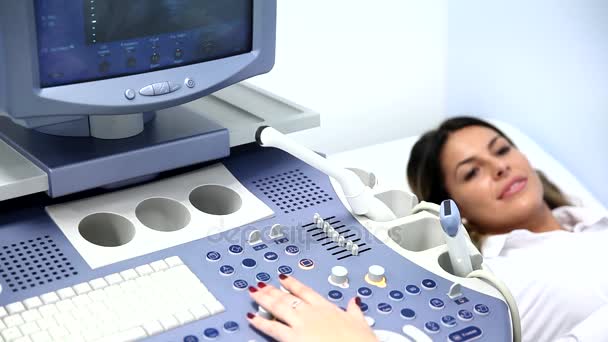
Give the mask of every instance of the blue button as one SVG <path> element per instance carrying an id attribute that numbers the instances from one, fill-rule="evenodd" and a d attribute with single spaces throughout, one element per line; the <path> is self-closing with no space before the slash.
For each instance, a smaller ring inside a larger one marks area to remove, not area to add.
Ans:
<path id="1" fill-rule="evenodd" d="M 452 327 L 456 325 L 456 320 L 453 316 L 449 315 L 445 315 L 447 316 L 443 316 L 441 319 L 442 324 L 446 326 L 447 327 Z"/>
<path id="2" fill-rule="evenodd" d="M 477 339 L 482 335 L 482 330 L 475 326 L 469 326 L 448 335 L 448 341 L 455 342 L 465 342 Z"/>
<path id="3" fill-rule="evenodd" d="M 220 268 L 220 273 L 225 276 L 228 276 L 234 274 L 235 270 L 232 266 L 228 265 L 222 265 Z"/>
<path id="4" fill-rule="evenodd" d="M 272 262 L 277 260 L 278 258 L 278 254 L 274 252 L 266 252 L 264 255 L 264 259 L 267 261 Z"/>
<path id="5" fill-rule="evenodd" d="M 183 340 L 185 342 L 199 342 L 199 340 L 196 336 L 192 335 L 187 335 L 189 336 L 185 336 Z"/>
<path id="6" fill-rule="evenodd" d="M 289 274 L 293 273 L 293 269 L 290 266 L 284 265 L 278 267 L 278 273 L 280 274 L 291 275 Z"/>
<path id="7" fill-rule="evenodd" d="M 400 313 L 402 318 L 409 320 L 413 320 L 416 316 L 416 314 L 414 310 L 407 308 L 403 308 Z"/>
<path id="8" fill-rule="evenodd" d="M 467 297 L 461 297 L 456 299 L 455 298 L 454 302 L 459 305 L 466 303 L 469 301 Z"/>
<path id="9" fill-rule="evenodd" d="M 253 246 L 253 248 L 255 251 L 259 251 L 267 248 L 269 247 L 265 244 L 260 244 Z"/>
<path id="10" fill-rule="evenodd" d="M 300 267 L 304 269 L 310 269 L 314 267 L 314 261 L 310 259 L 306 258 L 305 259 L 301 259 L 299 262 Z"/>
<path id="11" fill-rule="evenodd" d="M 242 263 L 243 267 L 251 269 L 256 267 L 257 263 L 254 259 L 248 258 L 244 259 L 243 259 Z"/>
<path id="12" fill-rule="evenodd" d="M 231 333 L 235 332 L 239 330 L 239 324 L 233 321 L 229 321 L 225 323 L 224 323 L 223 327 L 225 332 Z"/>
<path id="13" fill-rule="evenodd" d="M 229 248 L 229 252 L 236 255 L 241 254 L 243 251 L 243 247 L 239 245 L 231 245 Z"/>
<path id="14" fill-rule="evenodd" d="M 392 312 L 392 307 L 390 304 L 386 303 L 379 303 L 377 307 L 378 312 L 385 314 L 388 314 Z"/>
<path id="15" fill-rule="evenodd" d="M 328 298 L 333 301 L 338 301 L 342 299 L 343 298 L 343 294 L 340 291 L 336 290 L 330 290 L 328 294 Z"/>
<path id="16" fill-rule="evenodd" d="M 290 245 L 285 248 L 285 250 L 286 254 L 291 255 L 296 255 L 300 253 L 300 249 L 296 246 L 294 245 Z"/>
<path id="17" fill-rule="evenodd" d="M 213 328 L 206 328 L 203 333 L 206 339 L 215 339 L 219 336 L 219 332 L 217 329 Z"/>
<path id="18" fill-rule="evenodd" d="M 368 304 L 364 303 L 365 302 L 360 302 L 359 306 L 360 310 L 364 313 L 368 311 L 369 307 Z"/>
<path id="19" fill-rule="evenodd" d="M 248 286 L 248 285 L 247 281 L 240 279 L 239 280 L 235 280 L 233 283 L 233 287 L 238 290 L 243 290 L 247 288 Z"/>
<path id="20" fill-rule="evenodd" d="M 440 299 L 436 298 L 432 298 L 429 302 L 431 308 L 436 309 L 441 309 L 445 306 L 444 302 Z"/>
<path id="21" fill-rule="evenodd" d="M 414 285 L 407 285 L 406 288 L 406 292 L 412 295 L 418 295 L 420 292 L 420 288 L 418 286 Z"/>
<path id="22" fill-rule="evenodd" d="M 474 311 L 479 314 L 481 315 L 485 315 L 489 314 L 489 307 L 483 304 L 476 304 L 474 307 Z"/>
<path id="23" fill-rule="evenodd" d="M 434 280 L 428 279 L 424 279 L 422 282 L 422 286 L 426 289 L 430 290 L 435 288 L 436 287 L 436 283 Z"/>
<path id="24" fill-rule="evenodd" d="M 403 300 L 404 296 L 404 294 L 400 291 L 396 290 L 392 290 L 391 292 L 390 290 L 389 296 L 392 300 L 399 301 Z"/>
<path id="25" fill-rule="evenodd" d="M 435 333 L 439 332 L 440 328 L 439 324 L 435 322 L 431 321 L 427 322 L 426 322 L 424 326 L 425 330 L 430 333 Z"/>
<path id="26" fill-rule="evenodd" d="M 359 296 L 367 298 L 371 296 L 372 295 L 372 291 L 370 288 L 364 287 L 360 287 L 357 291 L 359 295 Z"/>
<path id="27" fill-rule="evenodd" d="M 207 253 L 206 257 L 208 261 L 213 261 L 213 262 L 217 261 L 221 259 L 221 254 L 215 251 L 212 251 Z"/>
<path id="28" fill-rule="evenodd" d="M 464 321 L 468 321 L 472 319 L 473 318 L 473 314 L 469 311 L 464 309 L 458 311 L 458 315 L 460 319 Z"/>
<path id="29" fill-rule="evenodd" d="M 268 282 L 271 278 L 271 276 L 267 273 L 263 272 L 256 274 L 256 279 L 261 282 Z"/>

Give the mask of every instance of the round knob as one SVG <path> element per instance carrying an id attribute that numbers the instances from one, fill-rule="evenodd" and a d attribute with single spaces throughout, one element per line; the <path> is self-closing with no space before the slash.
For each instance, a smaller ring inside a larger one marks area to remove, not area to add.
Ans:
<path id="1" fill-rule="evenodd" d="M 348 282 L 348 271 L 345 267 L 341 266 L 336 266 L 332 268 L 331 281 L 333 283 L 337 285 L 342 285 Z"/>
<path id="2" fill-rule="evenodd" d="M 272 320 L 274 316 L 265 309 L 261 306 L 259 306 L 258 309 L 257 315 L 258 315 L 267 319 Z"/>
<path id="3" fill-rule="evenodd" d="M 381 282 L 384 280 L 385 276 L 385 270 L 382 266 L 376 265 L 374 265 L 369 267 L 368 272 L 368 277 L 370 281 L 375 282 Z"/>

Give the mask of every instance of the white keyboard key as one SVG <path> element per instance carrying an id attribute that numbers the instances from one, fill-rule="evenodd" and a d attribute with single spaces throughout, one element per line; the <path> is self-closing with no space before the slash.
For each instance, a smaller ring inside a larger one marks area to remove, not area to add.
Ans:
<path id="1" fill-rule="evenodd" d="M 102 339 L 99 341 L 108 342 L 129 342 L 139 340 L 148 336 L 143 328 L 139 327 L 135 327 L 135 328 L 112 335 Z"/>
<path id="2" fill-rule="evenodd" d="M 128 269 L 128 270 L 121 272 L 120 273 L 124 280 L 129 280 L 137 278 L 138 276 L 137 272 L 133 269 Z"/>
<path id="3" fill-rule="evenodd" d="M 180 325 L 176 318 L 172 315 L 167 315 L 160 318 L 159 321 L 165 330 L 169 330 L 175 328 Z"/>
<path id="4" fill-rule="evenodd" d="M 98 278 L 89 282 L 89 285 L 95 290 L 97 290 L 105 288 L 109 284 L 102 278 Z"/>
<path id="5" fill-rule="evenodd" d="M 61 341 L 66 337 L 69 335 L 69 331 L 65 328 L 61 326 L 55 326 L 48 329 L 48 332 L 54 340 Z"/>
<path id="6" fill-rule="evenodd" d="M 68 288 L 64 288 L 57 291 L 57 294 L 60 298 L 61 299 L 65 300 L 73 297 L 76 296 L 76 292 L 70 287 L 66 287 Z"/>
<path id="7" fill-rule="evenodd" d="M 103 278 L 107 281 L 107 283 L 110 285 L 118 284 L 122 282 L 123 280 L 123 278 L 117 273 L 113 273 L 115 274 L 111 274 Z"/>
<path id="8" fill-rule="evenodd" d="M 177 313 L 176 312 L 175 316 L 178 321 L 181 324 L 179 325 L 184 325 L 191 322 L 195 320 L 194 316 L 188 311 L 182 311 Z"/>
<path id="9" fill-rule="evenodd" d="M 166 258 L 165 261 L 169 266 L 169 267 L 173 267 L 178 266 L 183 264 L 182 260 L 177 256 L 173 256 L 173 257 Z"/>
<path id="10" fill-rule="evenodd" d="M 163 332 L 164 330 L 163 326 L 157 321 L 150 321 L 142 325 L 144 329 L 147 332 L 148 336 L 152 336 Z"/>
<path id="11" fill-rule="evenodd" d="M 190 312 L 194 315 L 195 319 L 199 320 L 207 317 L 211 315 L 211 314 L 207 308 L 203 305 L 199 305 L 192 308 L 190 308 Z"/>
<path id="12" fill-rule="evenodd" d="M 4 329 L 6 329 L 7 328 L 2 319 L 0 319 L 0 332 Z"/>
<path id="13" fill-rule="evenodd" d="M 23 301 L 24 304 L 27 309 L 33 309 L 42 306 L 43 304 L 40 298 L 38 297 L 31 297 L 33 298 L 29 298 Z"/>
<path id="14" fill-rule="evenodd" d="M 1 335 L 5 340 L 9 342 L 17 339 L 18 338 L 22 337 L 22 335 L 20 331 L 17 327 L 13 327 L 6 329 L 2 330 Z"/>
<path id="15" fill-rule="evenodd" d="M 146 264 L 135 268 L 136 272 L 141 276 L 147 275 L 153 273 L 154 271 L 151 266 Z"/>
<path id="16" fill-rule="evenodd" d="M 50 317 L 41 319 L 41 320 L 36 321 L 37 325 L 39 326 L 41 330 L 47 330 L 53 327 L 58 326 L 58 323 L 53 316 Z"/>
<path id="17" fill-rule="evenodd" d="M 47 318 L 49 318 L 58 313 L 58 312 L 57 308 L 55 304 L 49 304 L 41 307 L 38 310 L 42 317 Z"/>
<path id="18" fill-rule="evenodd" d="M 28 336 L 24 336 L 19 338 L 15 340 L 13 341 L 15 342 L 32 342 L 32 341 Z M 1 338 L 0 336 L 0 341 L 2 341 Z"/>
<path id="19" fill-rule="evenodd" d="M 76 294 L 81 295 L 89 292 L 93 290 L 92 289 L 91 286 L 87 283 L 81 283 L 74 286 L 73 287 L 73 288 L 76 293 Z"/>
<path id="20" fill-rule="evenodd" d="M 58 302 L 60 299 L 58 295 L 54 292 L 50 292 L 45 294 L 44 294 L 41 296 L 40 297 L 42 300 L 44 304 L 52 304 Z"/>
<path id="21" fill-rule="evenodd" d="M 25 322 L 31 322 L 36 321 L 40 319 L 42 319 L 42 317 L 38 310 L 36 309 L 32 309 L 34 310 L 29 310 L 21 314 L 22 317 Z"/>
<path id="22" fill-rule="evenodd" d="M 37 324 L 38 323 L 32 322 L 28 322 L 20 326 L 19 327 L 19 328 L 21 332 L 24 336 L 30 335 L 41 330 Z"/>
<path id="23" fill-rule="evenodd" d="M 5 325 L 9 328 L 12 327 L 16 327 L 20 325 L 25 323 L 21 316 L 22 315 L 16 314 L 4 318 L 3 320 Z"/>
<path id="24" fill-rule="evenodd" d="M 5 308 L 0 306 L 0 319 L 1 319 L 6 316 L 8 316 L 8 313 Z"/>
<path id="25" fill-rule="evenodd" d="M 76 309 L 76 307 L 71 299 L 65 299 L 67 300 L 63 300 L 55 304 L 59 312 L 66 313 L 72 311 Z"/>
<path id="26" fill-rule="evenodd" d="M 154 271 L 159 272 L 168 269 L 169 267 L 163 260 L 159 260 L 159 261 L 152 262 L 150 265 Z"/>
<path id="27" fill-rule="evenodd" d="M 52 342 L 52 339 L 50 335 L 45 331 L 42 331 L 40 332 L 35 333 L 29 336 L 33 342 Z"/>
<path id="28" fill-rule="evenodd" d="M 7 312 L 11 315 L 16 314 L 22 312 L 26 310 L 25 306 L 20 302 L 16 302 L 8 305 L 6 307 Z"/>
<path id="29" fill-rule="evenodd" d="M 83 308 L 89 306 L 92 302 L 92 301 L 88 295 L 79 295 L 81 296 L 74 297 L 72 300 L 73 303 L 76 308 Z"/>

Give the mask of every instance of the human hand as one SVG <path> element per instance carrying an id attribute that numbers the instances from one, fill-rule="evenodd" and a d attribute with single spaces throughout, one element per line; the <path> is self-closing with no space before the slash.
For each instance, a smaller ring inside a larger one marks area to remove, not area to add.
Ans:
<path id="1" fill-rule="evenodd" d="M 249 287 L 250 297 L 273 315 L 278 320 L 269 320 L 251 313 L 247 314 L 248 321 L 258 330 L 279 341 L 300 342 L 326 342 L 344 341 L 355 342 L 377 342 L 378 340 L 373 332 L 369 327 L 358 305 L 360 299 L 357 297 L 350 300 L 345 311 L 328 301 L 313 290 L 295 279 L 281 274 L 279 278 L 281 284 L 290 294 L 265 283 L 258 283 L 259 288 Z"/>

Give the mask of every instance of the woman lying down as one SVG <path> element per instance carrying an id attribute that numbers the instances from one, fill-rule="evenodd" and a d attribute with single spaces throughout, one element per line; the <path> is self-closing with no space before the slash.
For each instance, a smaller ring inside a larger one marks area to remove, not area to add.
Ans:
<path id="1" fill-rule="evenodd" d="M 461 117 L 447 120 L 436 129 L 423 135 L 413 148 L 407 171 L 408 183 L 420 200 L 438 203 L 451 197 L 458 205 L 465 225 L 474 243 L 480 248 L 486 263 L 498 277 L 506 283 L 516 299 L 521 317 L 523 341 L 580 341 L 608 341 L 608 269 L 605 265 L 608 261 L 608 214 L 581 207 L 573 207 L 558 188 L 532 167 L 527 159 L 506 135 L 489 123 L 473 118 Z M 248 312 L 247 317 L 253 326 L 279 341 L 366 341 L 378 341 L 358 307 L 359 298 L 352 298 L 345 312 L 292 277 L 281 275 L 281 283 L 290 293 L 286 293 L 272 286 L 261 283 L 249 289 L 252 298 L 279 319 L 271 321 Z"/>

